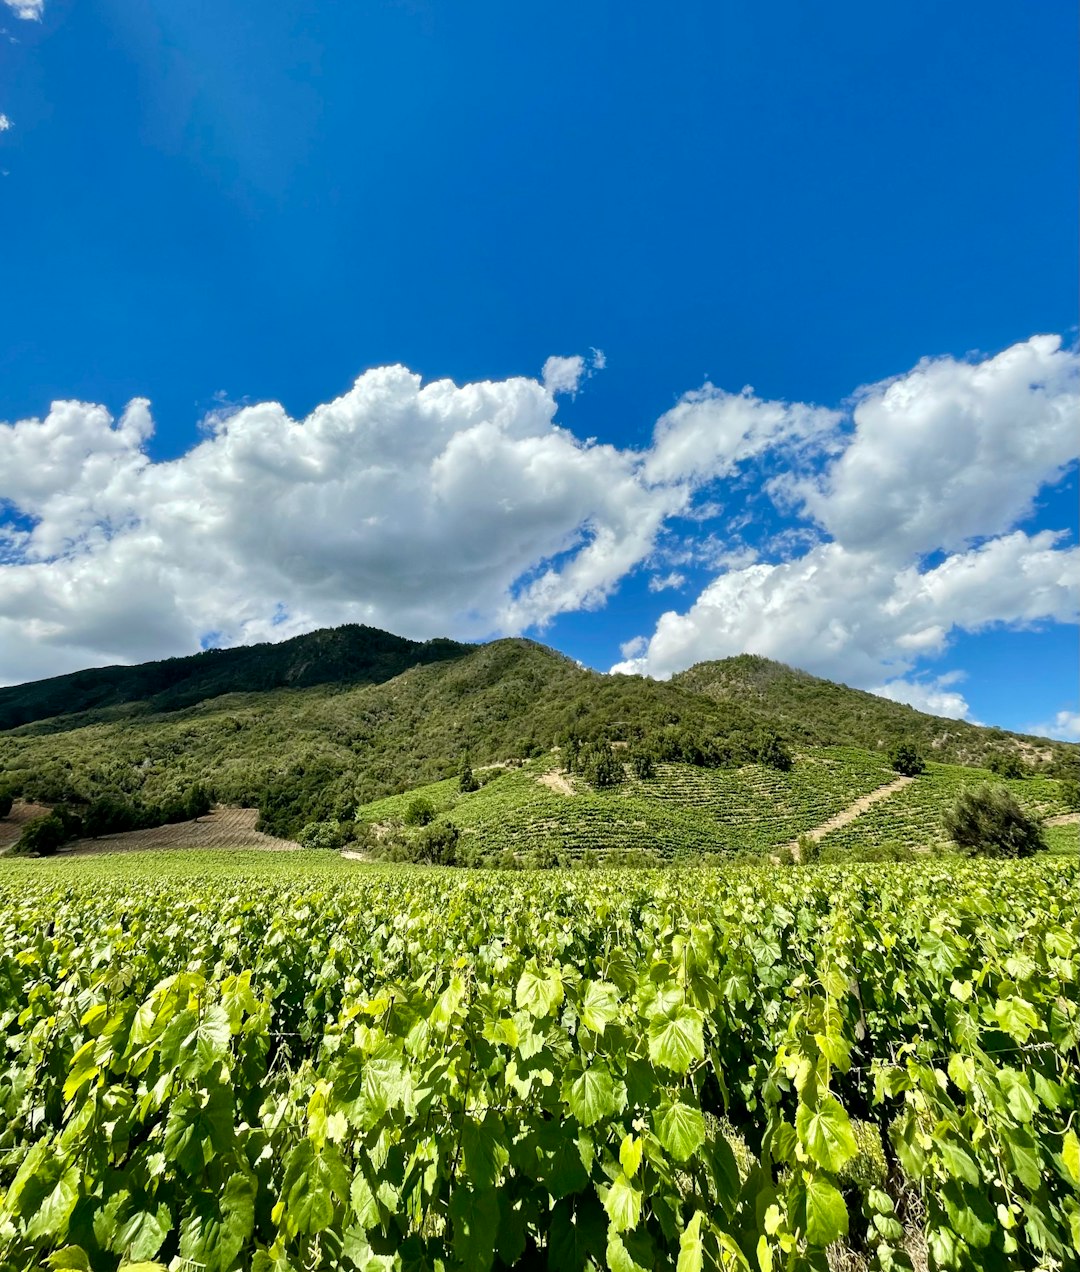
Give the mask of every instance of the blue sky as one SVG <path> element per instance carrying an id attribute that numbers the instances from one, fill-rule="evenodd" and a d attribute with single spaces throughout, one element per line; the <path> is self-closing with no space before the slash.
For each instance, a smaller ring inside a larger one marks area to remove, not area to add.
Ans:
<path id="1" fill-rule="evenodd" d="M 1076 693 L 1076 14 L 1069 4 L 749 5 L 329 3 L 0 0 L 0 421 L 0 683 L 358 619 L 418 636 L 528 631 L 603 670 L 617 664 L 663 676 L 690 662 L 752 648 L 829 676 L 990 723 L 1075 731 Z"/>

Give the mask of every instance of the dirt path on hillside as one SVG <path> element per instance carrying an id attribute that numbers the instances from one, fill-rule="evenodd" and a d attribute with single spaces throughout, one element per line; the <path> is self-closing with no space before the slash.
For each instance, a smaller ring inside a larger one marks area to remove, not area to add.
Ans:
<path id="1" fill-rule="evenodd" d="M 1080 812 L 1068 812 L 1046 818 L 1044 824 L 1048 826 L 1054 826 L 1076 824 L 1080 823 Z"/>
<path id="2" fill-rule="evenodd" d="M 552 770 L 537 777 L 537 782 L 558 793 L 568 796 L 572 796 L 576 793 L 569 779 L 565 774 L 556 770 Z"/>
<path id="3" fill-rule="evenodd" d="M 832 831 L 846 826 L 878 802 L 889 797 L 913 781 L 913 777 L 901 776 L 893 781 L 868 793 L 818 827 L 803 833 L 818 842 Z M 797 853 L 799 837 L 771 851 L 778 853 L 791 852 Z"/>

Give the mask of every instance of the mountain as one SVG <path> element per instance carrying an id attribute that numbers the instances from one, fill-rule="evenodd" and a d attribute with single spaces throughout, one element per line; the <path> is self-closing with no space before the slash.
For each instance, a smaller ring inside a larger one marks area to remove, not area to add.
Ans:
<path id="1" fill-rule="evenodd" d="M 826 745 L 861 748 L 878 769 L 895 739 L 915 739 L 934 760 L 973 763 L 1009 747 L 1033 756 L 1065 752 L 1065 746 L 947 721 L 753 657 L 703 664 L 667 682 L 589 671 L 558 652 L 530 640 L 508 639 L 472 646 L 439 640 L 420 644 L 365 627 L 343 627 L 271 645 L 212 652 L 129 668 L 108 668 L 0 690 L 0 787 L 42 803 L 84 802 L 105 794 L 157 804 L 174 803 L 199 782 L 222 804 L 261 806 L 267 828 L 292 836 L 308 821 L 347 816 L 374 800 L 450 777 L 467 753 L 475 765 L 548 756 L 554 743 L 570 738 L 652 749 L 663 761 L 729 769 L 756 759 L 762 739 L 776 734 L 793 752 Z"/>
<path id="2" fill-rule="evenodd" d="M 672 678 L 672 683 L 721 704 L 736 705 L 766 715 L 778 731 L 812 736 L 820 744 L 857 746 L 873 750 L 886 749 L 903 740 L 913 741 L 930 757 L 962 764 L 979 764 L 998 749 L 1014 749 L 1029 759 L 1063 749 L 1063 745 L 1029 735 L 1023 735 L 920 712 L 913 707 L 821 678 L 757 655 L 740 655 L 722 660 L 699 663 Z"/>
<path id="3" fill-rule="evenodd" d="M 48 718 L 80 714 L 112 707 L 127 707 L 145 713 L 176 711 L 225 693 L 260 692 L 325 684 L 383 683 L 413 666 L 462 657 L 475 647 L 443 639 L 420 643 L 363 625 L 349 625 L 306 634 L 278 643 L 265 643 L 223 650 L 212 649 L 194 655 L 135 665 L 97 668 L 0 689 L 0 731 Z"/>

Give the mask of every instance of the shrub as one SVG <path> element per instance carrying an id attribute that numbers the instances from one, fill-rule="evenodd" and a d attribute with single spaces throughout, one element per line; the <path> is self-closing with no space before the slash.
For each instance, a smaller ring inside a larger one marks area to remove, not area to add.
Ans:
<path id="1" fill-rule="evenodd" d="M 1007 779 L 1020 779 L 1025 777 L 1029 772 L 1028 768 L 1014 751 L 1007 752 L 997 752 L 991 755 L 987 762 L 987 767 L 996 776 Z"/>
<path id="2" fill-rule="evenodd" d="M 581 756 L 581 769 L 587 781 L 596 789 L 608 789 L 621 785 L 624 775 L 622 762 L 617 758 L 609 742 L 599 742 L 583 749 Z"/>
<path id="3" fill-rule="evenodd" d="M 752 748 L 753 758 L 760 764 L 785 772 L 790 771 L 793 765 L 793 757 L 782 740 L 775 732 L 763 731 L 755 737 Z"/>
<path id="4" fill-rule="evenodd" d="M 445 821 L 425 826 L 416 843 L 416 859 L 438 865 L 450 866 L 458 864 L 459 828 L 452 822 Z"/>
<path id="5" fill-rule="evenodd" d="M 967 855 L 1015 858 L 1027 857 L 1046 847 L 1039 822 L 1029 817 L 1005 788 L 983 785 L 974 789 L 962 791 L 952 809 L 946 812 L 943 821 L 946 832 Z"/>
<path id="6" fill-rule="evenodd" d="M 407 805 L 404 815 L 404 820 L 407 825 L 414 826 L 426 827 L 434 820 L 436 813 L 433 805 L 429 799 L 423 796 L 415 796 Z"/>
<path id="7" fill-rule="evenodd" d="M 10 814 L 13 804 L 13 797 L 11 793 L 6 791 L 0 791 L 0 818 L 5 818 Z"/>
<path id="8" fill-rule="evenodd" d="M 925 772 L 926 768 L 925 760 L 915 744 L 909 741 L 901 741 L 892 748 L 889 755 L 889 759 L 892 769 L 904 776 L 915 777 Z"/>
<path id="9" fill-rule="evenodd" d="M 632 751 L 630 758 L 631 767 L 636 777 L 642 780 L 652 779 L 655 775 L 654 757 L 649 750 L 638 748 Z"/>
<path id="10" fill-rule="evenodd" d="M 303 848 L 314 849 L 338 850 L 352 839 L 352 827 L 335 819 L 312 822 L 304 826 L 296 837 Z"/>
<path id="11" fill-rule="evenodd" d="M 61 846 L 73 837 L 63 817 L 54 812 L 34 819 L 26 825 L 13 850 L 14 854 L 28 856 L 50 856 L 55 854 Z"/>

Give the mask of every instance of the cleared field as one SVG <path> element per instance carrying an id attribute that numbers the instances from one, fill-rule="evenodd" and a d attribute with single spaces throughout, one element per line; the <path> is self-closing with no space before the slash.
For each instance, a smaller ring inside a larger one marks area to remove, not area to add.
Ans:
<path id="1" fill-rule="evenodd" d="M 296 851 L 301 847 L 294 842 L 264 834 L 255 829 L 259 811 L 248 808 L 223 808 L 215 810 L 198 820 L 76 841 L 64 848 L 59 855 L 65 856 L 153 850 L 184 850 L 257 849 L 265 851 Z"/>
<path id="2" fill-rule="evenodd" d="M 50 810 L 43 806 L 19 801 L 14 804 L 8 816 L 0 819 L 0 855 L 12 847 L 19 838 L 27 822 L 47 814 Z"/>

